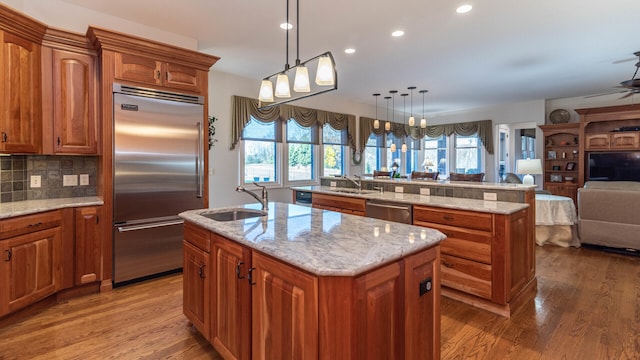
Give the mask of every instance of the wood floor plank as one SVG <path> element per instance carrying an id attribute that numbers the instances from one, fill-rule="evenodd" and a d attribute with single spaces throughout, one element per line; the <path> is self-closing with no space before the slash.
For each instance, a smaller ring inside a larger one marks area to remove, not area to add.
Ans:
<path id="1" fill-rule="evenodd" d="M 442 297 L 442 359 L 513 359 L 517 360 L 542 359 L 596 360 L 603 359 L 640 359 L 640 258 L 593 250 L 546 246 L 536 248 L 538 289 L 535 299 L 524 306 L 509 319 Z M 182 313 L 182 278 L 180 274 L 115 289 L 113 291 L 66 300 L 23 320 L 0 328 L 0 360 L 44 359 L 221 359 L 208 342 L 194 330 Z"/>

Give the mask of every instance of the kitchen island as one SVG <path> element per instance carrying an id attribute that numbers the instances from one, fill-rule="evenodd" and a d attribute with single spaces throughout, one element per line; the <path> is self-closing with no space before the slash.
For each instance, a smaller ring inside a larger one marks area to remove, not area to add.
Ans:
<path id="1" fill-rule="evenodd" d="M 270 208 L 265 216 L 228 221 L 212 220 L 202 215 L 225 212 L 227 208 L 189 211 L 179 214 L 185 220 L 184 313 L 223 357 L 242 359 L 257 358 L 338 359 L 436 359 L 440 357 L 440 243 L 446 236 L 437 230 L 284 203 L 270 203 Z M 260 207 L 256 204 L 243 207 L 255 211 Z"/>

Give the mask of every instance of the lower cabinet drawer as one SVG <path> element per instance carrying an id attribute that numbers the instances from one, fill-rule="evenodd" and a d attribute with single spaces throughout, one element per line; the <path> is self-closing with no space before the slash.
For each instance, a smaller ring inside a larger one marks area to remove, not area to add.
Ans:
<path id="1" fill-rule="evenodd" d="M 433 223 L 415 223 L 418 225 L 433 228 L 440 231 L 448 238 L 440 243 L 442 254 L 454 255 L 454 256 L 487 264 L 491 264 L 492 260 L 491 255 L 491 249 L 492 235 L 490 232 L 468 229 L 452 227 Z"/>
<path id="2" fill-rule="evenodd" d="M 441 284 L 444 286 L 478 296 L 487 299 L 492 299 L 492 286 L 491 282 L 492 276 L 492 269 L 491 265 L 484 264 L 448 255 L 442 254 L 441 259 Z"/>

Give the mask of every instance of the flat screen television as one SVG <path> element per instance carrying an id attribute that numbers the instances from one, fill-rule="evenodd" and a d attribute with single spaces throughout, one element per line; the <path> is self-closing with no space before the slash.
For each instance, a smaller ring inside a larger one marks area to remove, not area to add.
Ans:
<path id="1" fill-rule="evenodd" d="M 626 152 L 595 152 L 589 153 L 588 160 L 588 169 L 587 180 L 592 181 L 640 181 L 640 151 L 628 151 Z"/>

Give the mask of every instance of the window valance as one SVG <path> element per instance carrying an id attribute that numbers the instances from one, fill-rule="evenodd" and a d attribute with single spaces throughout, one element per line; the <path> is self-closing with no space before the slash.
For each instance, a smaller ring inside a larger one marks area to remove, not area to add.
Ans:
<path id="1" fill-rule="evenodd" d="M 416 140 L 426 136 L 435 138 L 444 135 L 449 136 L 454 133 L 463 136 L 469 136 L 477 133 L 485 149 L 489 154 L 493 154 L 493 141 L 492 120 L 483 120 L 481 121 L 436 125 L 428 126 L 424 129 L 417 126 L 411 127 L 405 124 L 397 123 L 392 123 L 390 132 L 396 137 L 408 136 Z M 378 135 L 385 133 L 384 127 L 380 126 L 377 130 L 373 126 L 374 119 L 366 117 L 360 117 L 360 130 L 359 143 L 360 149 L 363 149 L 371 133 Z"/>
<path id="2" fill-rule="evenodd" d="M 283 122 L 293 119 L 300 125 L 305 127 L 329 125 L 337 130 L 342 130 L 347 129 L 348 144 L 355 150 L 356 119 L 355 115 L 351 115 L 284 104 L 274 106 L 264 109 L 258 109 L 258 100 L 256 99 L 234 95 L 232 98 L 232 143 L 230 149 L 233 150 L 240 139 L 244 128 L 250 120 L 252 116 L 257 119 L 264 122 L 282 121 Z"/>

